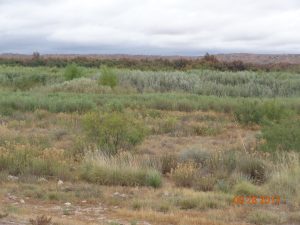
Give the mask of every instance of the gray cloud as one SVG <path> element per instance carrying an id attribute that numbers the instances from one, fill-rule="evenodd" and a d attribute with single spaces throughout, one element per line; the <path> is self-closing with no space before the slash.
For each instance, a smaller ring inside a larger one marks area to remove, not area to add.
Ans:
<path id="1" fill-rule="evenodd" d="M 205 52 L 246 52 L 269 53 L 300 53 L 300 1 L 293 0 L 192 0 L 84 0 L 0 0 L 0 52 L 17 52 L 30 53 L 35 50 L 44 53 L 102 53 L 159 54 L 199 55 Z"/>

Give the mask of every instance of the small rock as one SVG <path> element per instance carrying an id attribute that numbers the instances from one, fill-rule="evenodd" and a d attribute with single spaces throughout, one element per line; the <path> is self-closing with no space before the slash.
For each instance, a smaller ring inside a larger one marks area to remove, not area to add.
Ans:
<path id="1" fill-rule="evenodd" d="M 66 206 L 70 206 L 73 205 L 69 202 L 67 202 L 63 204 Z"/>
<path id="2" fill-rule="evenodd" d="M 21 204 L 25 204 L 25 202 L 22 198 L 20 201 Z"/>
<path id="3" fill-rule="evenodd" d="M 169 192 L 167 191 L 165 191 L 164 194 L 164 196 L 169 196 Z"/>
<path id="4" fill-rule="evenodd" d="M 15 200 L 13 201 L 17 200 L 17 197 L 13 195 L 12 196 L 9 192 L 8 194 L 8 198 L 11 200 Z"/>
<path id="5" fill-rule="evenodd" d="M 39 177 L 38 182 L 43 183 L 49 182 L 48 181 L 48 180 L 44 178 L 40 178 Z"/>
<path id="6" fill-rule="evenodd" d="M 86 200 L 84 200 L 80 202 L 84 203 L 88 203 L 87 202 Z"/>
<path id="7" fill-rule="evenodd" d="M 63 185 L 64 182 L 61 180 L 59 180 L 57 184 L 60 186 Z"/>
<path id="8" fill-rule="evenodd" d="M 115 197 L 120 197 L 125 198 L 128 196 L 125 194 L 121 194 L 118 192 L 116 192 L 112 195 Z"/>
<path id="9" fill-rule="evenodd" d="M 17 181 L 20 179 L 16 176 L 8 175 L 7 179 L 10 181 Z"/>

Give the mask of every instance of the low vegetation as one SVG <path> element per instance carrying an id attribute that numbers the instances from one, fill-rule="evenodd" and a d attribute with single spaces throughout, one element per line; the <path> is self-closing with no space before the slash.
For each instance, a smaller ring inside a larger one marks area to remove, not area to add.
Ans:
<path id="1" fill-rule="evenodd" d="M 86 159 L 81 169 L 81 177 L 85 180 L 95 183 L 103 185 L 109 185 L 132 186 L 151 186 L 157 188 L 161 186 L 162 182 L 160 173 L 155 168 L 150 165 L 147 165 L 147 158 L 143 158 L 130 155 L 126 154 L 122 154 L 112 157 L 101 154 L 90 156 Z"/>
<path id="2" fill-rule="evenodd" d="M 84 208 L 84 215 L 99 222 L 99 211 L 104 222 L 124 224 L 129 221 L 136 225 L 145 220 L 152 224 L 268 224 L 299 224 L 300 192 L 300 141 L 300 91 L 299 74 L 289 71 L 240 71 L 244 65 L 238 63 L 229 69 L 212 70 L 219 64 L 207 55 L 206 61 L 197 69 L 188 62 L 180 61 L 169 62 L 156 61 L 173 68 L 154 71 L 144 69 L 153 66 L 151 62 L 143 62 L 143 70 L 130 70 L 121 66 L 117 68 L 109 61 L 101 65 L 92 61 L 71 62 L 46 60 L 40 62 L 54 65 L 29 67 L 30 61 L 24 61 L 27 67 L 20 66 L 18 61 L 15 66 L 0 65 L 0 200 L 7 201 L 7 206 L 0 205 L 0 215 L 8 217 L 37 210 L 32 204 L 41 204 L 51 217 L 31 216 L 30 224 L 51 223 L 50 218 L 64 225 L 66 219 L 76 218 L 78 212 Z M 237 196 L 275 196 L 281 196 L 281 204 L 275 207 L 262 205 L 233 207 L 233 199 Z M 47 208 L 47 204 L 63 204 L 52 209 L 64 217 L 59 218 Z M 85 67 L 85 63 L 96 63 L 91 67 Z M 86 224 L 88 219 L 82 217 L 82 224 Z M 19 209 L 26 205 L 29 211 Z M 97 215 L 91 215 L 94 209 Z M 125 65 L 121 59 L 118 63 Z M 106 219 L 113 215 L 113 219 Z"/>

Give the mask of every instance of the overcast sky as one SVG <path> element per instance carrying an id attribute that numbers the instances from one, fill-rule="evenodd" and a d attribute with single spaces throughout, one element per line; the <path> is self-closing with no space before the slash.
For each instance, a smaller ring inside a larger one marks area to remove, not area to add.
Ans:
<path id="1" fill-rule="evenodd" d="M 0 0 L 0 52 L 29 53 L 36 51 L 43 53 L 84 53 L 115 54 L 119 53 L 130 54 L 186 55 L 200 55 L 206 52 L 215 53 L 235 53 L 239 52 L 260 53 L 300 53 L 300 0 Z"/>

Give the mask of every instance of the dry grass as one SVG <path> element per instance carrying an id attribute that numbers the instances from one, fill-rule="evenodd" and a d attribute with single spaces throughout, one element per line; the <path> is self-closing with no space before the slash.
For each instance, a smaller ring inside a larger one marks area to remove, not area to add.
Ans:
<path id="1" fill-rule="evenodd" d="M 20 175 L 20 183 L 7 182 L 8 171 L 0 171 L 0 197 L 10 208 L 3 211 L 16 216 L 22 216 L 29 219 L 44 214 L 51 216 L 58 224 L 109 224 L 108 220 L 98 221 L 97 211 L 88 212 L 84 211 L 79 215 L 64 215 L 64 202 L 71 202 L 75 209 L 96 208 L 100 206 L 109 209 L 102 214 L 111 221 L 127 222 L 136 221 L 146 221 L 152 224 L 166 224 L 183 225 L 212 224 L 216 225 L 227 224 L 263 224 L 268 220 L 275 224 L 280 222 L 273 208 L 267 208 L 263 211 L 253 210 L 246 206 L 233 207 L 231 201 L 235 195 L 279 194 L 288 201 L 288 205 L 279 205 L 288 222 L 297 223 L 300 217 L 296 212 L 300 208 L 299 178 L 299 154 L 280 154 L 276 159 L 257 152 L 255 136 L 258 132 L 259 127 L 237 127 L 229 114 L 196 111 L 192 112 L 162 111 L 156 110 L 150 111 L 143 109 L 130 110 L 125 108 L 126 113 L 133 114 L 154 132 L 149 136 L 129 154 L 124 152 L 113 157 L 95 153 L 95 148 L 83 138 L 82 115 L 75 113 L 53 113 L 43 110 L 38 110 L 32 113 L 15 113 L 0 119 L 7 122 L 0 124 L 0 155 L 16 152 L 24 152 L 27 148 L 34 152 L 34 159 L 48 159 L 54 166 L 54 162 L 65 163 L 72 173 L 66 175 L 62 186 L 57 185 L 58 174 L 50 178 L 48 183 L 38 183 L 38 177 L 31 173 Z M 191 149 L 207 151 L 195 161 L 193 156 L 182 158 Z M 25 205 L 19 204 L 15 206 L 13 201 L 7 199 L 7 193 L 12 193 L 19 199 L 25 199 Z M 192 127 L 212 127 L 218 132 L 193 132 Z M 262 173 L 255 173 L 259 169 L 263 171 L 263 183 L 256 182 L 251 175 L 260 177 Z M 261 161 L 267 165 L 266 170 L 260 166 Z M 90 184 L 80 180 L 79 174 Z M 108 106 L 109 110 L 115 109 L 116 106 Z M 157 189 L 142 186 L 155 186 Z M 236 154 L 230 159 L 232 151 Z M 75 176 L 70 181 L 70 176 Z M 244 152 L 246 148 L 247 158 Z"/>

